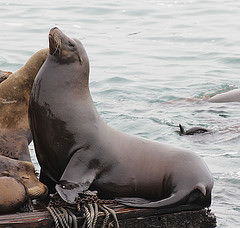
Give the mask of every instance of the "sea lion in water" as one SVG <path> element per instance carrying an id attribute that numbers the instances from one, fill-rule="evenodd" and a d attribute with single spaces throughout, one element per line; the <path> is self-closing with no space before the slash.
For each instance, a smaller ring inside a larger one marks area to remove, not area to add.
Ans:
<path id="1" fill-rule="evenodd" d="M 78 194 L 88 189 L 98 191 L 99 197 L 108 198 L 120 198 L 119 201 L 125 205 L 137 207 L 170 207 L 180 205 L 196 205 L 200 207 L 208 207 L 211 203 L 211 192 L 213 185 L 213 178 L 205 163 L 198 155 L 194 153 L 123 133 L 108 126 L 100 117 L 93 103 L 89 89 L 89 63 L 87 55 L 80 41 L 67 37 L 57 28 L 52 28 L 49 34 L 49 47 L 50 53 L 38 74 L 34 82 L 30 100 L 29 111 L 30 126 L 32 131 L 35 149 L 41 168 L 40 180 L 44 182 L 52 190 L 55 185 L 58 193 L 65 201 L 73 203 Z"/>
<path id="2" fill-rule="evenodd" d="M 48 54 L 48 49 L 42 49 L 33 55 L 27 62 L 27 63 L 14 73 L 10 74 L 10 76 L 0 84 L 0 150 L 0 154 L 8 157 L 20 160 L 31 161 L 29 152 L 28 145 L 32 140 L 29 124 L 28 117 L 28 109 L 29 99 L 32 87 L 33 82 L 36 75 L 46 58 Z"/>
<path id="3" fill-rule="evenodd" d="M 180 128 L 179 134 L 180 136 L 185 135 L 192 135 L 205 133 L 207 132 L 211 132 L 207 129 L 202 127 L 195 127 L 188 129 L 190 130 L 185 131 L 181 124 L 179 124 L 179 128 Z"/>
<path id="4" fill-rule="evenodd" d="M 235 89 L 233 90 L 219 94 L 215 95 L 209 99 L 209 102 L 218 103 L 236 102 L 240 102 L 240 89 Z"/>
<path id="5" fill-rule="evenodd" d="M 27 161 L 21 161 L 3 156 L 0 155 L 0 197 L 1 195 L 0 202 L 0 212 L 2 207 L 6 209 L 11 205 L 7 202 L 12 202 L 12 209 L 15 209 L 20 206 L 21 203 L 24 203 L 25 199 L 29 198 L 32 199 L 36 199 L 41 198 L 46 196 L 48 191 L 46 186 L 41 183 L 37 178 L 35 174 L 35 170 L 33 164 Z M 9 185 L 9 191 L 5 191 L 6 188 L 5 184 Z M 16 187 L 14 195 L 12 195 L 12 190 Z M 25 190 L 21 187 L 21 183 L 23 185 Z M 10 177 L 8 179 L 2 177 Z"/>

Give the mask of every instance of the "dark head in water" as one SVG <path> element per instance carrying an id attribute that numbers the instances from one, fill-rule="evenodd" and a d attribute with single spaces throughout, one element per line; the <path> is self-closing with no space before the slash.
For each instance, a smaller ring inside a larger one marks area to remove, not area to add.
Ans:
<path id="1" fill-rule="evenodd" d="M 179 128 L 180 128 L 179 134 L 180 136 L 185 135 L 192 135 L 206 133 L 206 132 L 210 132 L 211 131 L 205 128 L 199 127 L 195 127 L 188 129 L 190 130 L 185 131 L 181 124 L 179 124 Z"/>

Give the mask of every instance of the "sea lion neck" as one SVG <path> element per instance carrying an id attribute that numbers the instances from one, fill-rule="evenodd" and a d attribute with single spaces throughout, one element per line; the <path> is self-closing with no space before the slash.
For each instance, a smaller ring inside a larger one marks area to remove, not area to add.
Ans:
<path id="1" fill-rule="evenodd" d="M 46 61 L 41 70 L 43 74 L 41 77 L 44 77 L 44 82 L 52 86 L 53 89 L 61 90 L 63 88 L 68 87 L 75 92 L 77 91 L 79 92 L 88 93 L 90 96 L 89 87 L 89 64 L 87 60 L 82 63 L 76 61 L 63 64 L 59 64 L 59 58 L 53 55 L 49 54 Z"/>

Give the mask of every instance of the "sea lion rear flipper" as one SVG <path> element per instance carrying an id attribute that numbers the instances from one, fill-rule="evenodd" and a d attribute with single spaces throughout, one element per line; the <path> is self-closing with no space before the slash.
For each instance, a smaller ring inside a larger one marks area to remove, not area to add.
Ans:
<path id="1" fill-rule="evenodd" d="M 95 178 L 97 174 L 97 170 L 90 166 L 89 164 L 91 161 L 90 157 L 89 159 L 89 154 L 91 157 L 91 151 L 86 150 L 88 151 L 79 151 L 77 152 L 73 155 L 64 171 L 64 172 L 59 182 L 55 187 L 58 193 L 64 201 L 71 203 L 75 203 L 74 202 L 79 193 L 81 193 L 88 189 L 91 184 Z"/>
<path id="2" fill-rule="evenodd" d="M 117 198 L 116 200 L 121 204 L 132 207 L 143 208 L 157 208 L 164 207 L 176 204 L 179 202 L 180 202 L 185 199 L 185 198 L 188 194 L 188 192 L 186 191 L 178 191 L 170 196 L 170 197 L 157 201 L 150 201 L 143 199 L 139 200 L 139 198 Z"/>
<path id="3" fill-rule="evenodd" d="M 135 198 L 131 197 L 132 198 L 124 197 L 121 197 L 114 199 L 121 204 L 125 205 L 128 204 L 140 205 L 147 204 L 151 203 L 152 201 L 142 198 L 139 198 L 135 197 L 137 198 L 133 197 Z"/>

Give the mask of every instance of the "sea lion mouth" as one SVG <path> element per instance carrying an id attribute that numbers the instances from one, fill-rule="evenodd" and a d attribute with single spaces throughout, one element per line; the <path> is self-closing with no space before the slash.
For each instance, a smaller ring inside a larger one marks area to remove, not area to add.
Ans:
<path id="1" fill-rule="evenodd" d="M 62 45 L 61 35 L 60 33 L 61 31 L 56 27 L 55 27 L 51 29 L 49 33 L 49 46 L 50 54 L 56 56 L 56 55 L 60 56 L 61 55 Z"/>
<path id="2" fill-rule="evenodd" d="M 44 184 L 43 186 L 39 187 L 41 186 L 35 186 L 29 189 L 27 189 L 29 195 L 31 199 L 37 199 L 44 198 L 46 197 L 48 193 L 48 189 L 47 188 Z"/>

